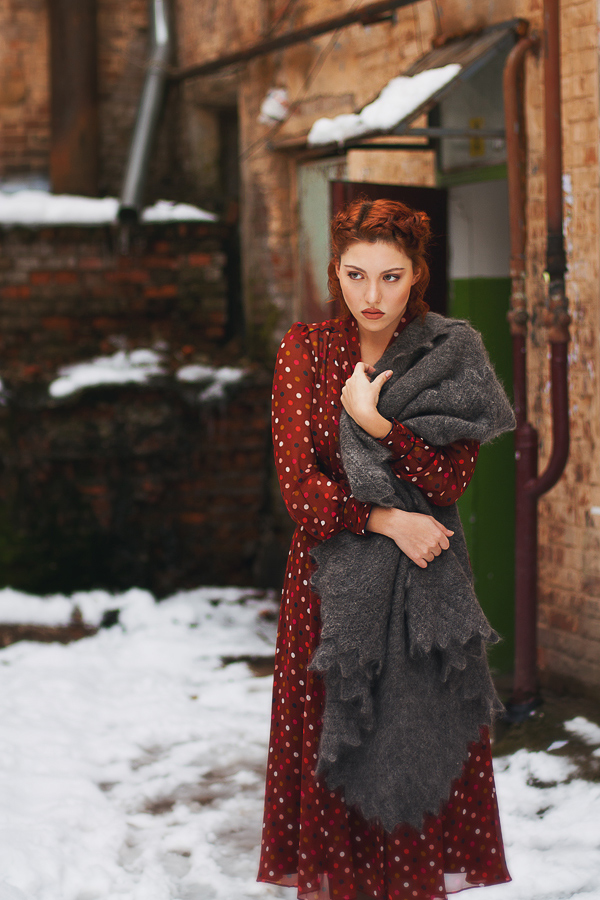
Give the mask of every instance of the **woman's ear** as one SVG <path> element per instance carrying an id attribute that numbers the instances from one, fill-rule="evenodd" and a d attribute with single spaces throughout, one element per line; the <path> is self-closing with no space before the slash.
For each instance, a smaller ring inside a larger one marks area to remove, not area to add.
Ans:
<path id="1" fill-rule="evenodd" d="M 418 268 L 414 270 L 413 277 L 411 284 L 414 286 L 419 280 L 421 275 L 421 270 L 422 269 Z"/>
<path id="2" fill-rule="evenodd" d="M 337 260 L 335 262 L 335 271 L 338 278 L 339 280 L 340 272 L 340 262 L 341 261 Z"/>

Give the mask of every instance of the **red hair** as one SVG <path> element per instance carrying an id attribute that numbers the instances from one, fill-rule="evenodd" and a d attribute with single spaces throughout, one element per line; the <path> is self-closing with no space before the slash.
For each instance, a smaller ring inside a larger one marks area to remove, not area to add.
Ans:
<path id="1" fill-rule="evenodd" d="M 409 316 L 425 315 L 429 308 L 423 297 L 430 280 L 430 275 L 426 258 L 427 248 L 431 238 L 430 220 L 426 213 L 414 210 L 401 202 L 382 199 L 372 200 L 362 198 L 352 202 L 340 211 L 331 221 L 331 240 L 332 256 L 328 268 L 328 286 L 331 299 L 338 302 L 338 307 L 344 314 L 348 312 L 336 270 L 342 256 L 351 244 L 359 242 L 375 243 L 379 241 L 397 246 L 409 257 L 415 270 L 419 270 L 419 280 L 412 286 L 407 308 Z"/>

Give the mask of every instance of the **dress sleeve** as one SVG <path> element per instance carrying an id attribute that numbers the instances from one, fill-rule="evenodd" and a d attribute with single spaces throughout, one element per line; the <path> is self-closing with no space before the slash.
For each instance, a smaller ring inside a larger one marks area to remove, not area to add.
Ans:
<path id="1" fill-rule="evenodd" d="M 358 534 L 364 533 L 372 505 L 357 501 L 343 486 L 320 471 L 311 432 L 311 420 L 313 393 L 316 370 L 314 355 L 306 327 L 299 322 L 286 335 L 278 352 L 275 370 L 272 403 L 272 426 L 275 462 L 283 498 L 292 519 L 320 541 L 346 528 Z"/>
<path id="2" fill-rule="evenodd" d="M 416 484 L 433 504 L 439 506 L 448 506 L 455 502 L 465 491 L 473 475 L 479 450 L 479 442 L 472 440 L 460 440 L 443 447 L 436 447 L 428 444 L 403 424 L 393 420 L 390 432 L 378 442 L 392 451 L 391 467 L 395 474 L 402 479 Z"/>

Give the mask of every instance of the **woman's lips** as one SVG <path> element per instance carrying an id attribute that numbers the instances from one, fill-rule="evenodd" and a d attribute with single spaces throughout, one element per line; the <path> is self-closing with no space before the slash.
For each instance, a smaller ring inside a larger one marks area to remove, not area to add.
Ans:
<path id="1" fill-rule="evenodd" d="M 377 319 L 381 318 L 384 314 L 382 311 L 376 310 L 368 310 L 362 310 L 362 314 L 365 318 L 372 319 Z"/>

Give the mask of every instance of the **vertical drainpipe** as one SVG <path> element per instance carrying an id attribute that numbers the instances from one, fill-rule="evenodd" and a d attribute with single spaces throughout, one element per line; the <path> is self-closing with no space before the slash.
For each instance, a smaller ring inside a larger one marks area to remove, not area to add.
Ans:
<path id="1" fill-rule="evenodd" d="M 131 224 L 137 222 L 143 201 L 143 195 L 151 152 L 164 97 L 168 65 L 171 49 L 171 38 L 165 0 L 149 0 L 149 20 L 151 35 L 151 50 L 128 158 L 121 196 L 118 217 L 123 224 Z"/>
<path id="2" fill-rule="evenodd" d="M 526 350 L 528 317 L 525 290 L 525 209 L 526 157 L 522 87 L 522 76 L 525 54 L 536 47 L 536 38 L 521 38 L 507 60 L 504 79 L 511 228 L 511 274 L 513 286 L 509 316 L 513 345 L 513 359 L 517 426 L 515 434 L 516 467 L 515 622 L 515 671 L 512 697 L 507 705 L 508 720 L 519 721 L 526 719 L 540 702 L 537 672 L 538 516 L 537 499 L 555 485 L 564 470 L 568 456 L 569 446 L 567 347 L 569 319 L 565 289 L 566 260 L 562 224 L 562 175 L 560 77 L 559 0 L 545 0 L 544 11 L 545 41 L 544 47 L 546 193 L 547 201 L 547 268 L 549 287 L 545 316 L 551 350 L 552 452 L 545 471 L 538 477 L 538 432 L 527 420 L 527 369 Z"/>

